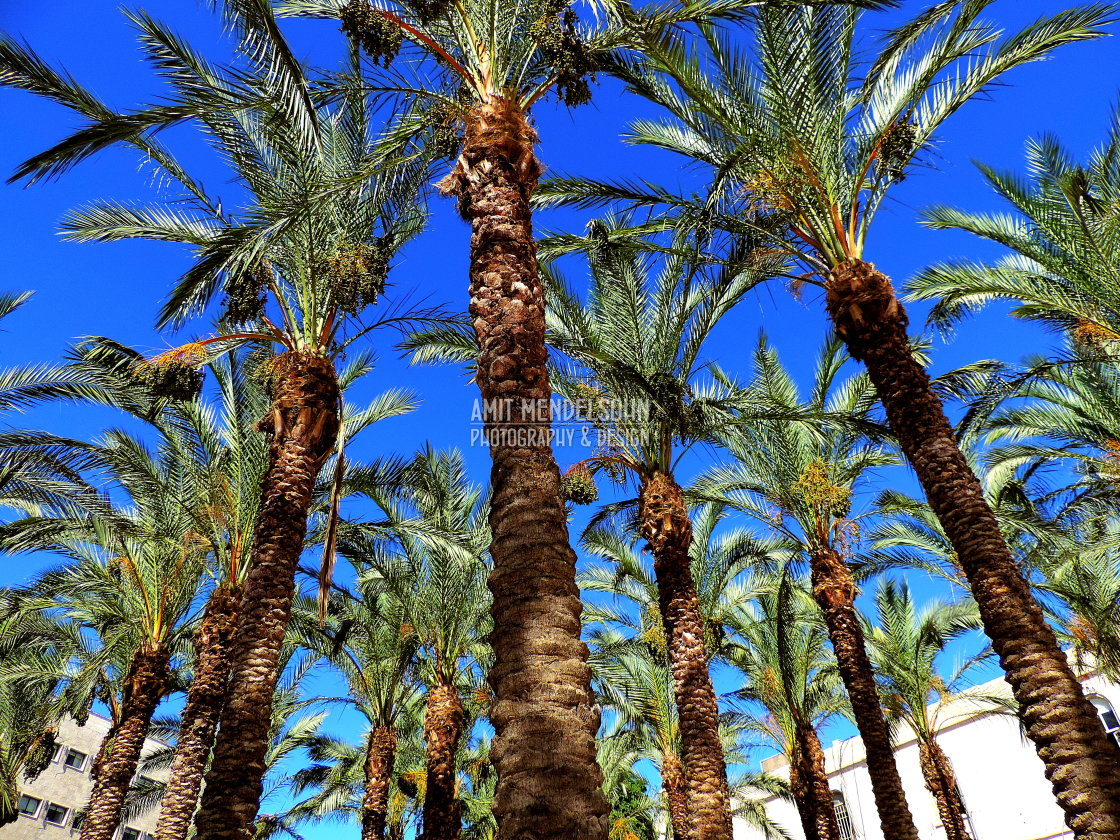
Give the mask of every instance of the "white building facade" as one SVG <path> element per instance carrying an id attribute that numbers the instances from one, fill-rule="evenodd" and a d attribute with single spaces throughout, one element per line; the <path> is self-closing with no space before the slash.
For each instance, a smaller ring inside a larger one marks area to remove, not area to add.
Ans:
<path id="1" fill-rule="evenodd" d="M 936 738 L 952 763 L 971 826 L 973 840 L 1065 840 L 1072 837 L 1044 773 L 1043 764 L 1021 730 L 1018 719 L 1008 715 L 951 714 L 952 709 L 943 709 L 940 716 L 945 722 Z M 886 840 L 879 823 L 860 737 L 832 743 L 825 751 L 826 764 L 843 840 Z M 944 840 L 945 834 L 932 794 L 926 789 L 920 767 L 917 743 L 909 733 L 897 742 L 896 757 L 900 776 L 921 840 Z M 1120 744 L 1120 686 L 1092 676 L 1083 683 L 1111 737 Z M 805 840 L 796 808 L 791 801 L 770 797 L 764 800 L 768 813 L 796 840 Z M 763 761 L 763 770 L 788 778 L 788 765 L 781 755 Z M 762 840 L 760 831 L 737 821 L 734 840 Z M 989 694 L 1006 685 L 1001 678 L 979 688 Z"/>
<path id="2" fill-rule="evenodd" d="M 92 788 L 91 765 L 110 727 L 110 721 L 99 715 L 91 713 L 85 727 L 68 718 L 59 723 L 56 751 L 50 764 L 35 781 L 21 783 L 21 797 L 18 804 L 20 814 L 16 822 L 0 827 L 0 840 L 68 840 L 79 835 L 73 823 L 75 812 L 86 807 Z M 153 840 L 158 810 L 153 808 L 121 826 L 116 833 L 117 840 Z M 150 738 L 145 741 L 144 757 L 167 746 L 161 742 Z M 165 780 L 166 772 L 152 772 L 152 779 Z"/>

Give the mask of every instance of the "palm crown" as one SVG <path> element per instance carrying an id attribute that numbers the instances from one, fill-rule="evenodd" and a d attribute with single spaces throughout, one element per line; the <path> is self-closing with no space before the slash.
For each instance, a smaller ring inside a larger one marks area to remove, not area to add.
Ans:
<path id="1" fill-rule="evenodd" d="M 864 10 L 845 5 L 763 5 L 753 11 L 754 60 L 715 27 L 703 27 L 700 46 L 694 50 L 670 38 L 644 43 L 641 55 L 622 58 L 615 69 L 633 89 L 668 112 L 668 119 L 639 121 L 631 126 L 630 141 L 664 148 L 699 162 L 712 176 L 705 197 L 689 196 L 641 183 L 598 183 L 575 179 L 556 179 L 541 186 L 539 202 L 589 204 L 618 200 L 625 204 L 665 207 L 685 225 L 713 231 L 753 232 L 809 270 L 794 279 L 818 283 L 844 259 L 861 258 L 871 223 L 892 186 L 900 182 L 928 149 L 944 121 L 1008 70 L 1041 57 L 1062 44 L 1099 36 L 1111 10 L 1104 4 L 1089 5 L 1054 15 L 1009 36 L 979 17 L 989 2 L 946 1 L 934 6 L 891 34 L 870 64 L 858 59 L 856 37 Z"/>
<path id="2" fill-rule="evenodd" d="M 122 141 L 144 153 L 183 193 L 177 206 L 100 201 L 70 213 L 62 223 L 67 236 L 78 241 L 112 241 L 137 238 L 188 244 L 194 251 L 194 262 L 172 289 L 158 319 L 160 325 L 185 323 L 224 291 L 224 334 L 165 354 L 161 363 L 195 365 L 213 353 L 246 342 L 276 343 L 287 349 L 336 354 L 371 326 L 349 329 L 362 311 L 382 293 L 393 254 L 422 227 L 424 217 L 419 195 L 426 169 L 421 159 L 393 168 L 375 148 L 376 125 L 368 103 L 354 84 L 335 106 L 314 106 L 309 79 L 276 31 L 271 13 L 235 18 L 248 45 L 249 67 L 214 65 L 155 19 L 139 12 L 128 15 L 138 30 L 142 49 L 170 89 L 166 103 L 126 114 L 112 112 L 76 82 L 9 38 L 0 42 L 0 81 L 59 101 L 91 120 L 85 128 L 22 165 L 14 176 L 32 179 L 57 175 L 107 145 Z M 233 210 L 206 191 L 156 138 L 158 131 L 185 120 L 195 123 L 247 192 L 245 203 Z"/>
<path id="3" fill-rule="evenodd" d="M 1014 315 L 1063 331 L 1084 345 L 1109 347 L 1120 338 L 1120 299 L 1114 294 L 1120 280 L 1120 228 L 1114 208 L 1120 199 L 1120 118 L 1115 118 L 1107 142 L 1082 166 L 1052 135 L 1028 142 L 1026 176 L 979 166 L 987 182 L 1010 207 L 1011 213 L 973 213 L 946 206 L 933 207 L 926 213 L 926 224 L 937 229 L 960 229 L 1008 247 L 1013 253 L 994 263 L 944 262 L 926 269 L 910 282 L 913 298 L 937 301 L 929 317 L 934 325 L 947 329 L 970 312 L 998 299 L 1015 302 Z"/>

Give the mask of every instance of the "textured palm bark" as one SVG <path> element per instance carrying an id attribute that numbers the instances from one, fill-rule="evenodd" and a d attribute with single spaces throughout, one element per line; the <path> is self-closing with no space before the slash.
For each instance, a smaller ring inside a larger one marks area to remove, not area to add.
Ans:
<path id="1" fill-rule="evenodd" d="M 279 676 L 279 658 L 291 612 L 296 568 L 302 551 L 316 475 L 333 448 L 338 428 L 339 391 L 332 362 L 312 353 L 291 351 L 277 359 L 273 411 L 257 425 L 260 431 L 272 433 L 268 467 L 261 485 L 261 499 L 248 575 L 243 585 L 238 624 L 232 646 L 229 691 L 195 823 L 199 840 L 248 840 L 252 838 L 262 788 L 274 690 Z"/>
<path id="2" fill-rule="evenodd" d="M 642 482 L 638 504 L 641 537 L 647 541 L 653 555 L 660 609 L 664 626 L 678 716 L 683 758 L 687 776 L 689 812 L 694 823 L 696 840 L 731 840 L 732 828 L 730 801 L 724 753 L 719 734 L 719 712 L 704 641 L 704 622 L 690 564 L 692 529 L 682 490 L 670 475 L 659 472 Z"/>
<path id="3" fill-rule="evenodd" d="M 880 702 L 873 669 L 867 653 L 861 625 L 855 608 L 856 586 L 850 570 L 837 551 L 827 548 L 810 551 L 811 578 L 814 598 L 823 614 L 840 672 L 866 752 L 866 760 L 876 806 L 885 837 L 895 840 L 918 840 L 918 835 L 899 775 L 889 730 Z"/>
<path id="4" fill-rule="evenodd" d="M 687 792 L 687 784 L 684 766 L 676 752 L 667 751 L 662 753 L 661 770 L 662 787 L 667 801 L 667 809 L 674 840 L 694 840 L 693 822 L 688 809 Z"/>
<path id="5" fill-rule="evenodd" d="M 465 722 L 465 711 L 461 698 L 454 687 L 447 685 L 437 685 L 427 693 L 424 735 L 426 750 L 426 780 L 423 805 L 423 829 L 422 840 L 458 840 L 461 833 L 461 810 L 457 792 L 457 772 L 456 753 Z"/>
<path id="6" fill-rule="evenodd" d="M 157 840 L 185 840 L 197 806 L 203 778 L 226 697 L 229 674 L 229 650 L 235 629 L 239 592 L 227 582 L 219 585 L 211 595 L 202 620 L 194 636 L 195 664 L 194 672 L 181 718 L 174 759 L 172 763 L 156 829 Z"/>
<path id="7" fill-rule="evenodd" d="M 945 834 L 947 840 L 971 840 L 966 819 L 966 812 L 953 769 L 948 757 L 934 739 L 921 739 L 918 744 L 920 763 L 926 786 L 934 797 Z"/>
<path id="8" fill-rule="evenodd" d="M 112 733 L 111 743 L 103 745 L 94 777 L 94 784 L 80 832 L 80 840 L 111 840 L 119 826 L 125 797 L 136 772 L 153 715 L 167 688 L 169 672 L 169 655 L 166 649 L 143 647 L 134 655 L 124 682 L 119 719 Z"/>
<path id="9" fill-rule="evenodd" d="M 390 789 L 395 762 L 397 739 L 395 728 L 391 726 L 377 726 L 372 728 L 367 740 L 364 774 L 365 781 L 361 812 L 361 840 L 384 840 L 385 836 L 390 796 Z"/>
<path id="10" fill-rule="evenodd" d="M 795 727 L 790 774 L 791 788 L 805 835 L 806 840 L 839 840 L 839 830 L 825 765 L 824 753 L 815 729 L 809 724 L 801 723 Z"/>
<path id="11" fill-rule="evenodd" d="M 498 825 L 498 840 L 606 840 L 609 806 L 602 791 L 595 742 L 600 716 L 593 704 L 587 648 L 581 638 L 581 604 L 575 578 L 576 555 L 570 546 L 557 466 L 552 453 L 543 286 L 539 278 L 529 202 L 540 172 L 534 151 L 535 135 L 516 105 L 497 97 L 475 107 L 468 119 L 460 159 L 440 188 L 457 198 L 461 214 L 471 223 L 470 310 L 479 350 L 476 378 L 483 401 L 484 426 L 492 457 L 490 522 L 493 569 L 491 576 L 494 664 L 488 676 L 496 698 L 489 714 L 496 733 L 491 752 L 498 779 L 493 809 Z"/>
<path id="12" fill-rule="evenodd" d="M 952 545 L 978 605 L 985 631 L 991 640 L 1019 706 L 1021 718 L 1041 760 L 1069 826 L 1081 840 L 1120 839 L 1120 754 L 1109 740 L 1011 554 L 976 477 L 964 457 L 929 378 L 912 354 L 907 337 L 907 318 L 888 278 L 868 263 L 852 259 L 833 270 L 826 287 L 828 312 L 853 357 L 864 362 L 886 411 L 889 424 L 920 481 L 930 505 Z"/>

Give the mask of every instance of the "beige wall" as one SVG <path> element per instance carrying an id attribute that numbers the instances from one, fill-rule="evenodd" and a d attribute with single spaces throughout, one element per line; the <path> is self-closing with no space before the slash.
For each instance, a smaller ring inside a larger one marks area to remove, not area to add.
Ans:
<path id="1" fill-rule="evenodd" d="M 92 787 L 90 766 L 109 728 L 109 720 L 91 713 L 86 726 L 80 727 L 68 718 L 60 724 L 57 740 L 61 748 L 48 768 L 33 782 L 23 784 L 22 794 L 41 800 L 34 816 L 20 816 L 16 822 L 0 828 L 0 840 L 67 840 L 78 835 L 72 827 L 74 812 L 86 806 Z M 138 830 L 143 840 L 143 834 L 154 834 L 158 809 L 152 809 L 140 817 L 128 822 L 123 828 L 133 828 Z M 63 826 L 52 825 L 46 821 L 49 802 L 68 808 Z M 70 748 L 85 753 L 85 758 L 80 769 L 66 766 L 65 761 Z M 145 756 L 165 745 L 149 738 L 145 746 Z M 148 774 L 155 779 L 163 779 L 167 775 L 161 771 Z M 122 831 L 118 831 L 118 838 L 122 837 Z"/>

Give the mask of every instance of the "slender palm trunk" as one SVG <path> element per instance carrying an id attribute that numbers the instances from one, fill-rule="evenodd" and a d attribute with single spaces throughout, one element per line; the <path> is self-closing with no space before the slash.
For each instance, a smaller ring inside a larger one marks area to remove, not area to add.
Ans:
<path id="1" fill-rule="evenodd" d="M 850 570 L 838 552 L 828 547 L 810 551 L 811 577 L 814 597 L 823 614 L 840 672 L 866 752 L 867 769 L 871 780 L 875 802 L 885 837 L 895 840 L 919 840 L 898 771 L 888 726 L 880 702 L 872 666 L 866 651 L 863 633 L 855 607 L 856 586 Z"/>
<path id="2" fill-rule="evenodd" d="M 839 840 L 839 831 L 825 764 L 824 754 L 816 730 L 808 723 L 798 723 L 795 728 L 790 773 L 791 788 L 799 814 L 806 840 Z"/>
<path id="3" fill-rule="evenodd" d="M 982 621 L 1018 702 L 1020 714 L 1066 816 L 1067 825 L 1083 840 L 1120 839 L 1120 754 L 1110 742 L 1010 552 L 979 483 L 963 455 L 926 372 L 912 355 L 906 334 L 907 318 L 888 278 L 870 264 L 853 259 L 834 269 L 827 284 L 827 309 L 852 356 L 866 364 L 893 431 L 921 483 L 929 503 L 953 547 L 980 610 Z"/>
<path id="4" fill-rule="evenodd" d="M 687 794 L 687 781 L 683 763 L 675 751 L 668 750 L 662 753 L 661 762 L 661 772 L 662 786 L 667 802 L 667 809 L 674 840 L 694 840 L 693 823 L 688 807 Z"/>
<path id="5" fill-rule="evenodd" d="M 465 711 L 461 698 L 453 686 L 440 684 L 431 689 L 427 694 L 424 733 L 426 749 L 426 779 L 423 807 L 423 840 L 458 840 L 461 833 L 461 820 L 460 805 L 456 790 L 457 780 L 456 753 L 465 722 Z"/>
<path id="6" fill-rule="evenodd" d="M 725 759 L 719 733 L 719 711 L 704 640 L 704 622 L 690 564 L 692 529 L 682 490 L 670 475 L 659 472 L 641 484 L 639 499 L 640 535 L 648 542 L 654 558 L 654 567 L 678 714 L 684 764 L 687 772 L 688 804 L 698 840 L 732 840 L 732 825 Z"/>
<path id="7" fill-rule="evenodd" d="M 167 688 L 169 655 L 165 649 L 144 646 L 134 655 L 125 679 L 120 716 L 111 734 L 111 740 L 103 746 L 94 769 L 94 786 L 80 831 L 80 840 L 111 840 L 119 825 L 125 797 L 140 760 L 152 717 Z"/>
<path id="8" fill-rule="evenodd" d="M 953 769 L 948 757 L 933 738 L 923 739 L 918 742 L 920 763 L 926 786 L 934 797 L 947 840 L 971 840 L 966 820 L 966 812 Z"/>
<path id="9" fill-rule="evenodd" d="M 229 672 L 229 647 L 235 629 L 238 594 L 236 587 L 227 582 L 219 585 L 212 594 L 194 639 L 196 663 L 181 718 L 182 722 L 156 829 L 157 840 L 185 840 L 197 805 L 203 778 L 226 697 Z"/>
<path id="10" fill-rule="evenodd" d="M 606 840 L 609 810 L 596 760 L 595 738 L 600 715 L 593 705 L 586 646 L 581 638 L 581 604 L 575 578 L 576 556 L 569 543 L 558 469 L 551 450 L 550 389 L 544 331 L 544 290 L 539 278 L 529 202 L 540 172 L 534 151 L 535 135 L 522 113 L 513 103 L 497 97 L 476 107 L 468 119 L 461 156 L 442 190 L 457 197 L 461 214 L 471 222 L 470 308 L 479 349 L 476 377 L 484 404 L 484 424 L 493 461 L 490 517 L 493 569 L 491 576 L 494 664 L 488 678 L 496 696 L 490 715 L 496 732 L 492 754 L 498 777 L 494 806 L 499 840 Z"/>
<path id="11" fill-rule="evenodd" d="M 243 587 L 238 624 L 232 646 L 229 691 L 196 820 L 196 834 L 202 840 L 251 840 L 262 788 L 274 690 L 278 679 L 278 663 L 291 613 L 295 572 L 303 545 L 316 475 L 333 448 L 338 428 L 339 394 L 334 367 L 328 359 L 306 352 L 290 351 L 279 358 L 272 413 L 257 427 L 272 434 L 268 468 L 262 481 L 260 505 L 248 575 Z"/>
<path id="12" fill-rule="evenodd" d="M 374 726 L 368 736 L 364 769 L 365 784 L 361 814 L 361 840 L 384 840 L 388 815 L 390 789 L 395 761 L 397 742 L 396 732 L 394 726 Z"/>

